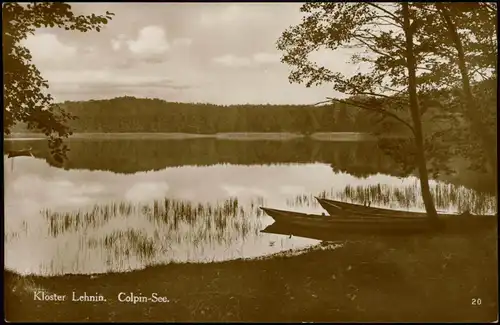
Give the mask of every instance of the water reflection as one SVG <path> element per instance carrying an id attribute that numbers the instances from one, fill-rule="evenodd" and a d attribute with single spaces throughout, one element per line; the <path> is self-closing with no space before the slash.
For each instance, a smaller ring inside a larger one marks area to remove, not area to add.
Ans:
<path id="1" fill-rule="evenodd" d="M 134 173 L 140 171 L 161 170 L 166 167 L 185 166 L 203 166 L 227 163 L 247 165 L 254 164 L 309 163 L 317 162 L 331 164 L 336 167 L 334 171 L 347 172 L 353 167 L 364 170 L 358 175 L 354 172 L 349 173 L 358 176 L 363 176 L 383 172 L 388 174 L 397 172 L 395 164 L 381 153 L 372 142 L 342 142 L 314 141 L 310 139 L 299 139 L 284 141 L 258 140 L 252 141 L 220 140 L 207 138 L 178 140 L 166 139 L 72 139 L 67 142 L 70 149 L 69 160 L 63 167 L 67 169 L 82 169 L 111 171 L 119 173 Z M 45 159 L 50 165 L 62 167 L 51 158 L 46 141 L 34 140 L 24 141 L 5 141 L 4 151 L 32 147 L 35 157 Z"/>
<path id="2" fill-rule="evenodd" d="M 201 262 L 247 257 L 255 257 L 316 244 L 315 240 L 300 238 L 284 238 L 278 235 L 263 234 L 259 232 L 274 221 L 262 214 L 258 207 L 262 205 L 284 206 L 286 197 L 303 191 L 311 185 L 322 186 L 314 181 L 322 174 L 331 173 L 326 165 L 243 166 L 221 165 L 206 167 L 182 167 L 128 175 L 103 172 L 74 170 L 68 171 L 48 166 L 44 160 L 22 157 L 17 159 L 15 170 L 5 170 L 6 230 L 5 240 L 6 267 L 22 273 L 53 274 L 76 273 L 94 273 L 131 270 L 159 263 L 194 261 Z M 306 182 L 301 180 L 316 175 Z"/>
<path id="3" fill-rule="evenodd" d="M 15 231 L 13 226 L 9 227 L 5 241 L 8 254 L 6 265 L 19 268 L 22 264 L 30 269 L 19 270 L 28 273 L 58 274 L 63 273 L 96 273 L 134 269 L 149 265 L 174 261 L 192 261 L 203 262 L 260 255 L 312 244 L 311 240 L 280 241 L 280 245 L 268 245 L 277 241 L 276 236 L 261 235 L 260 230 L 270 223 L 258 208 L 264 202 L 260 197 L 243 206 L 234 198 L 215 203 L 197 204 L 165 198 L 163 201 L 154 201 L 149 204 L 137 204 L 129 202 L 112 203 L 92 206 L 85 211 L 56 212 L 49 209 L 44 210 L 39 214 L 47 222 L 41 225 L 36 218 L 32 217 L 37 229 L 33 229 L 23 222 L 23 227 Z M 47 245 L 41 260 L 34 256 L 29 260 L 17 260 L 18 254 L 25 254 L 30 245 L 35 245 L 35 240 L 39 250 L 41 245 Z"/>
<path id="4" fill-rule="evenodd" d="M 249 219 L 255 217 L 258 221 L 262 215 L 262 211 L 257 207 L 263 204 L 263 198 L 257 198 L 256 202 L 251 201 L 247 209 L 239 205 L 237 198 L 232 198 L 214 205 L 208 203 L 204 205 L 200 203 L 196 205 L 187 201 L 182 201 L 166 198 L 162 201 L 156 200 L 151 204 L 134 204 L 130 202 L 116 202 L 100 205 L 95 205 L 87 211 L 59 212 L 54 212 L 48 209 L 41 212 L 47 220 L 49 224 L 50 235 L 54 237 L 65 232 L 72 232 L 93 228 L 102 227 L 112 219 L 117 218 L 123 221 L 134 216 L 138 216 L 156 225 L 163 224 L 168 225 L 169 230 L 178 231 L 182 224 L 195 228 L 202 226 L 209 230 L 213 228 L 222 234 L 229 229 L 237 231 L 244 239 L 250 230 Z M 223 241 L 220 235 L 217 240 Z"/>
<path id="5" fill-rule="evenodd" d="M 412 184 L 404 185 L 384 184 L 368 185 L 346 186 L 342 189 L 335 188 L 310 195 L 299 195 L 286 201 L 290 207 L 310 207 L 317 208 L 319 204 L 314 196 L 328 198 L 341 201 L 358 204 L 363 204 L 370 201 L 371 206 L 385 208 L 410 211 L 425 212 L 425 207 L 421 195 L 420 181 L 414 177 Z M 487 193 L 477 192 L 462 186 L 460 186 L 430 180 L 430 187 L 437 210 L 443 213 L 460 213 L 468 211 L 474 214 L 492 214 L 496 213 L 496 197 Z M 412 177 L 406 179 L 410 181 Z"/>
<path id="6" fill-rule="evenodd" d="M 246 207 L 240 206 L 237 199 L 233 198 L 214 205 L 210 204 L 202 204 L 194 205 L 189 202 L 178 201 L 166 198 L 162 201 L 155 201 L 149 205 L 126 202 L 112 203 L 94 207 L 85 212 L 77 211 L 66 213 L 53 212 L 46 210 L 42 212 L 49 224 L 49 234 L 55 238 L 67 232 L 76 234 L 94 232 L 108 223 L 114 221 L 118 223 L 128 223 L 135 219 L 151 226 L 154 231 L 132 228 L 111 231 L 103 236 L 91 236 L 87 238 L 87 249 L 96 249 L 101 248 L 108 253 L 106 264 L 111 265 L 115 262 L 135 256 L 145 265 L 153 263 L 174 248 L 179 248 L 191 246 L 195 249 L 200 249 L 202 254 L 205 247 L 228 247 L 241 240 L 246 241 L 250 235 L 257 237 L 262 226 L 260 218 L 262 214 L 257 202 L 263 202 L 260 198 L 256 202 L 252 202 Z M 198 260 L 203 260 L 203 256 L 198 256 Z"/>
<path id="7" fill-rule="evenodd" d="M 96 138 L 80 139 L 76 138 L 68 140 L 69 151 L 69 160 L 62 166 L 51 158 L 46 141 L 25 139 L 13 141 L 4 141 L 4 152 L 32 147 L 34 156 L 43 159 L 53 166 L 66 169 L 77 169 L 131 174 L 142 171 L 161 170 L 167 167 L 188 166 L 207 166 L 223 164 L 242 165 L 260 165 L 310 163 L 319 163 L 330 164 L 333 173 L 346 173 L 360 178 L 374 176 L 379 173 L 401 177 L 409 175 L 400 170 L 400 166 L 380 150 L 376 142 L 371 141 L 341 142 L 319 141 L 307 138 L 302 138 L 284 141 L 266 140 L 240 141 L 208 138 L 174 139 L 141 138 L 139 133 L 139 138 L 115 139 Z M 468 174 L 462 170 L 456 170 L 459 174 L 452 176 L 443 176 L 443 179 L 478 190 L 496 194 L 495 176 L 477 173 Z M 15 163 L 12 159 L 9 163 L 11 170 L 15 169 Z"/>
<path id="8" fill-rule="evenodd" d="M 227 156 L 227 160 L 238 159 L 267 162 L 285 158 L 296 162 L 270 165 L 240 165 L 221 163 L 208 166 L 183 166 L 185 156 L 168 157 L 157 150 L 156 155 L 170 159 L 176 167 L 163 167 L 156 171 L 131 172 L 124 174 L 87 168 L 66 170 L 49 164 L 46 159 L 15 157 L 15 167 L 4 169 L 5 187 L 5 267 L 21 273 L 52 274 L 117 272 L 143 268 L 148 265 L 173 262 L 201 262 L 261 256 L 287 250 L 306 247 L 319 242 L 312 239 L 274 234 L 260 233 L 274 221 L 257 208 L 262 205 L 311 213 L 324 212 L 312 197 L 318 195 L 359 203 L 369 198 L 374 205 L 414 209 L 421 209 L 417 178 L 412 177 L 400 178 L 380 173 L 362 177 L 339 171 L 333 173 L 331 163 L 300 163 L 300 150 L 295 153 L 289 147 L 297 144 L 275 144 L 298 156 L 279 156 L 270 147 L 243 153 L 249 146 L 246 141 L 238 150 L 239 158 Z M 460 187 L 434 182 L 432 186 L 440 209 L 459 210 L 467 204 L 476 212 L 491 207 L 492 197 Z M 130 152 L 123 162 L 112 161 L 117 168 L 150 168 L 152 162 L 143 162 L 134 152 Z M 83 145 L 80 152 L 87 158 L 75 161 L 84 166 L 101 160 L 90 146 L 86 154 Z M 317 157 L 342 149 L 332 149 L 323 154 L 312 147 L 301 151 L 311 150 Z M 371 167 L 384 169 L 382 159 Z M 4 166 L 12 162 L 4 157 Z M 222 151 L 218 151 L 216 158 L 220 160 Z"/>

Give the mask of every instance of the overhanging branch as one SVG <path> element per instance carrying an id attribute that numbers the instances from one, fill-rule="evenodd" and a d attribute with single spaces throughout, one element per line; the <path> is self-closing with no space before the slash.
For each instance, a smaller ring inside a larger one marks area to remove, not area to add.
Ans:
<path id="1" fill-rule="evenodd" d="M 350 105 L 358 107 L 363 109 L 381 114 L 387 117 L 390 117 L 398 121 L 404 125 L 411 131 L 413 135 L 415 135 L 415 131 L 412 125 L 410 124 L 406 121 L 395 114 L 381 108 L 374 108 L 359 102 L 350 100 L 351 101 L 337 99 L 328 97 L 327 96 L 327 100 L 316 103 L 311 106 L 314 106 L 330 102 L 336 102 Z"/>
<path id="2" fill-rule="evenodd" d="M 371 3 L 372 2 L 367 2 L 366 4 L 371 6 L 385 13 L 390 16 L 393 20 L 399 23 L 400 23 L 400 27 L 401 25 L 401 21 L 399 17 L 398 17 L 393 13 L 384 8 L 383 8 L 377 4 Z"/>

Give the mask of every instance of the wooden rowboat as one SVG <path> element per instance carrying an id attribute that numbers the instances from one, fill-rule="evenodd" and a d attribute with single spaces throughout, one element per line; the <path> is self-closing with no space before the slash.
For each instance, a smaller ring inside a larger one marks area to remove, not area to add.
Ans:
<path id="1" fill-rule="evenodd" d="M 333 233 L 339 231 L 348 233 L 389 234 L 403 234 L 423 232 L 431 230 L 440 230 L 466 232 L 476 229 L 492 228 L 493 230 L 497 225 L 497 217 L 486 215 L 455 215 L 454 217 L 440 218 L 433 220 L 429 218 L 419 217 L 397 217 L 382 215 L 376 215 L 370 216 L 366 214 L 360 214 L 352 213 L 348 215 L 333 217 L 321 215 L 315 215 L 276 209 L 262 207 L 260 208 L 276 221 L 273 225 L 285 225 L 294 229 L 295 233 L 307 231 Z"/>
<path id="2" fill-rule="evenodd" d="M 424 231 L 430 229 L 431 225 L 427 218 L 396 220 L 390 217 L 382 216 L 371 217 L 364 215 L 353 214 L 347 217 L 329 217 L 317 215 L 313 215 L 289 211 L 273 209 L 261 207 L 261 209 L 274 219 L 276 223 L 292 225 L 310 229 L 337 230 L 348 231 L 346 230 L 366 231 L 370 232 L 375 231 L 387 231 L 391 232 L 398 231 Z"/>
<path id="3" fill-rule="evenodd" d="M 387 219 L 387 216 L 374 216 L 360 215 L 355 213 L 351 213 L 347 216 L 336 216 L 333 218 L 329 215 L 325 215 L 309 214 L 291 211 L 275 209 L 264 207 L 259 207 L 276 221 L 280 221 L 289 222 L 295 220 L 295 218 L 300 218 L 296 220 L 309 219 L 315 221 L 321 220 L 326 221 L 334 219 L 336 221 L 370 220 L 374 218 L 382 219 Z"/>
<path id="4" fill-rule="evenodd" d="M 373 236 L 380 236 L 380 235 L 393 237 L 396 236 L 404 236 L 405 238 L 409 235 L 427 233 L 431 233 L 431 230 L 423 229 L 408 228 L 403 231 L 396 231 L 389 229 L 377 228 L 379 229 L 356 228 L 348 229 L 343 229 L 343 231 L 333 231 L 326 228 L 322 228 L 302 226 L 298 226 L 294 224 L 288 223 L 275 222 L 259 232 L 261 233 L 276 234 L 291 237 L 289 236 L 294 236 L 319 240 L 324 241 L 330 241 L 361 240 L 365 240 Z"/>
<path id="5" fill-rule="evenodd" d="M 27 148 L 29 149 L 16 150 L 12 150 L 8 151 L 8 158 L 16 157 L 21 156 L 29 156 L 33 157 L 32 150 L 32 148 Z"/>
<path id="6" fill-rule="evenodd" d="M 464 236 L 480 231 L 481 232 L 487 229 L 495 232 L 498 226 L 496 217 L 492 216 L 467 218 L 458 216 L 457 218 L 446 218 L 441 221 L 441 227 L 431 227 L 428 222 L 423 222 L 423 226 L 389 227 L 374 226 L 360 227 L 339 227 L 339 223 L 335 223 L 336 227 L 319 227 L 301 224 L 296 224 L 288 222 L 276 222 L 262 230 L 261 233 L 269 233 L 287 236 L 295 236 L 326 241 L 358 240 L 364 240 L 368 238 L 381 236 L 386 237 L 405 237 L 413 235 L 417 235 L 450 234 Z"/>
<path id="7" fill-rule="evenodd" d="M 338 201 L 320 198 L 316 197 L 317 200 L 322 207 L 331 215 L 348 215 L 355 213 L 360 215 L 373 216 L 384 216 L 396 218 L 418 218 L 427 217 L 427 213 L 395 210 L 380 208 L 363 206 L 363 205 L 354 204 Z M 466 214 L 438 214 L 439 217 L 449 217 L 466 216 L 471 214 L 464 213 Z"/>

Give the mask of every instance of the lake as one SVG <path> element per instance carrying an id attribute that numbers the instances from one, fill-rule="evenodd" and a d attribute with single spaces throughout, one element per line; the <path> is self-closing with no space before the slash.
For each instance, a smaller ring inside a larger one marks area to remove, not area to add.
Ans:
<path id="1" fill-rule="evenodd" d="M 317 240 L 260 232 L 274 221 L 258 208 L 262 206 L 319 214 L 323 211 L 313 198 L 318 195 L 359 203 L 369 200 L 376 206 L 415 211 L 423 211 L 418 178 L 401 174 L 392 160 L 383 155 L 372 141 L 331 142 L 308 139 L 239 141 L 232 139 L 199 138 L 185 139 L 121 139 L 83 138 L 70 140 L 69 161 L 61 165 L 51 159 L 45 141 L 35 138 L 4 142 L 5 150 L 32 147 L 35 157 L 4 158 L 5 194 L 5 268 L 23 274 L 57 275 L 64 274 L 88 274 L 131 271 L 148 266 L 176 262 L 198 262 L 202 263 L 240 258 L 254 258 L 280 252 L 301 249 L 317 244 Z M 469 209 L 474 213 L 494 213 L 496 200 L 493 195 L 472 190 L 460 185 L 433 180 L 431 186 L 438 210 L 445 212 L 459 212 Z"/>

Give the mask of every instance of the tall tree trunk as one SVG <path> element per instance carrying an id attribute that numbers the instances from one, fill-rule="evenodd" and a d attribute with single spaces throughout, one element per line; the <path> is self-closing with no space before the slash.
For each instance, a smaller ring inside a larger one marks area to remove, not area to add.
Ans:
<path id="1" fill-rule="evenodd" d="M 462 42 L 458 34 L 456 25 L 453 22 L 450 14 L 442 3 L 435 3 L 436 7 L 445 23 L 458 54 L 458 64 L 462 80 L 462 84 L 466 105 L 466 114 L 471 123 L 471 129 L 478 137 L 482 143 L 482 147 L 486 157 L 488 166 L 487 167 L 489 173 L 496 171 L 496 155 L 494 152 L 496 148 L 496 140 L 488 131 L 488 129 L 481 120 L 481 114 L 477 106 L 471 89 L 469 76 L 467 66 L 466 67 L 465 55 Z"/>
<path id="2" fill-rule="evenodd" d="M 416 150 L 416 157 L 419 174 L 422 196 L 428 217 L 434 220 L 437 220 L 437 213 L 434 204 L 433 198 L 430 191 L 429 181 L 424 146 L 422 126 L 421 122 L 419 105 L 417 97 L 416 70 L 416 65 L 413 47 L 413 32 L 410 26 L 409 7 L 408 3 L 402 3 L 403 22 L 406 41 L 406 57 L 409 80 L 408 85 L 410 108 L 412 118 L 414 126 L 414 130 Z"/>

